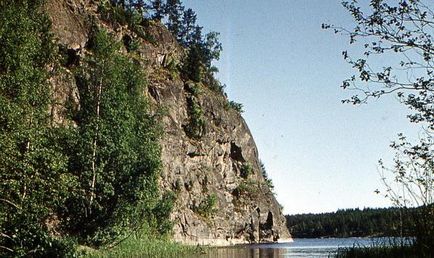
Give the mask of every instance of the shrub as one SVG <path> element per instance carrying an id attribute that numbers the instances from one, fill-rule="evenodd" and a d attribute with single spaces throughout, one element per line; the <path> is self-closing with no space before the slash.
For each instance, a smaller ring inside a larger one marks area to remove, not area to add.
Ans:
<path id="1" fill-rule="evenodd" d="M 217 196 L 214 194 L 210 194 L 198 205 L 199 206 L 195 208 L 195 212 L 206 218 L 207 218 L 213 215 L 217 210 L 216 208 L 217 204 Z"/>
<path id="2" fill-rule="evenodd" d="M 125 35 L 122 39 L 124 45 L 128 52 L 133 52 L 138 50 L 140 45 L 140 41 L 139 40 L 128 35 Z"/>
<path id="3" fill-rule="evenodd" d="M 245 196 L 252 198 L 253 198 L 257 197 L 260 191 L 260 184 L 258 181 L 254 180 L 245 180 L 247 181 L 242 181 L 234 191 L 233 194 L 238 197 Z"/>
<path id="4" fill-rule="evenodd" d="M 260 162 L 260 170 L 265 182 L 265 184 L 272 192 L 274 189 L 274 185 L 271 179 L 272 178 L 269 178 L 264 164 L 261 160 Z"/>
<path id="5" fill-rule="evenodd" d="M 249 175 L 253 174 L 253 168 L 251 164 L 247 162 L 246 162 L 244 163 L 243 163 L 240 169 L 240 176 L 244 178 L 248 178 Z"/>
<path id="6" fill-rule="evenodd" d="M 270 178 L 266 178 L 265 180 L 265 184 L 272 192 L 274 189 L 274 185 L 271 179 Z"/>
<path id="7" fill-rule="evenodd" d="M 244 112 L 243 108 L 243 104 L 235 102 L 236 101 L 230 101 L 227 103 L 227 107 L 232 109 L 238 112 L 238 113 L 242 113 Z"/>
<path id="8" fill-rule="evenodd" d="M 204 112 L 201 106 L 197 97 L 200 93 L 200 89 L 198 85 L 194 83 L 189 83 L 186 85 L 186 89 L 191 95 L 187 98 L 187 102 L 188 114 L 190 119 L 188 124 L 184 128 L 187 135 L 192 138 L 199 139 L 202 137 L 205 132 L 205 123 Z"/>
<path id="9" fill-rule="evenodd" d="M 144 39 L 153 44 L 156 44 L 156 40 L 150 35 L 145 31 L 144 26 L 148 26 L 148 20 L 146 20 L 141 12 L 132 6 L 128 7 L 111 3 L 107 1 L 101 1 L 98 6 L 98 11 L 101 15 L 101 18 L 107 21 L 112 23 L 116 22 L 122 25 L 128 25 L 129 29 L 133 31 L 140 37 Z"/>

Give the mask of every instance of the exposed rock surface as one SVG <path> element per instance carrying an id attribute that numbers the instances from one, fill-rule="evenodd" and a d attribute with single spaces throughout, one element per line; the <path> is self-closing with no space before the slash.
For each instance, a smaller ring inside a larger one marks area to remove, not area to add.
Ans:
<path id="1" fill-rule="evenodd" d="M 139 37 L 125 26 L 105 22 L 99 19 L 94 1 L 88 0 L 48 0 L 46 9 L 53 23 L 53 31 L 59 43 L 68 53 L 68 65 L 73 66 L 79 62 L 87 42 L 92 20 L 96 21 L 100 26 L 104 27 L 120 40 L 126 37 L 140 40 L 141 44 L 138 50 L 139 59 L 148 75 L 148 94 L 155 107 L 165 110 L 163 120 L 164 135 L 161 141 L 163 167 L 160 184 L 163 189 L 175 192 L 177 197 L 174 210 L 171 217 L 174 223 L 174 239 L 183 243 L 224 245 L 240 243 L 276 241 L 290 238 L 280 206 L 267 186 L 261 174 L 259 166 L 258 152 L 251 134 L 245 122 L 239 113 L 229 107 L 226 98 L 221 94 L 211 90 L 202 84 L 194 85 L 200 91 L 193 96 L 202 109 L 205 122 L 202 135 L 198 140 L 188 136 L 185 129 L 189 121 L 189 100 L 192 94 L 189 89 L 191 82 L 184 82 L 172 68 L 181 58 L 183 51 L 176 41 L 164 27 L 158 24 L 152 24 L 147 27 L 147 33 L 156 41 L 151 43 Z M 74 80 L 68 67 L 64 67 L 62 72 L 54 73 L 52 80 L 56 102 L 51 110 L 56 122 L 64 122 L 63 110 L 67 102 L 77 108 L 78 95 Z M 215 199 L 205 214 L 201 208 L 210 199 Z M 251 172 L 243 175 L 243 166 L 250 166 Z"/>

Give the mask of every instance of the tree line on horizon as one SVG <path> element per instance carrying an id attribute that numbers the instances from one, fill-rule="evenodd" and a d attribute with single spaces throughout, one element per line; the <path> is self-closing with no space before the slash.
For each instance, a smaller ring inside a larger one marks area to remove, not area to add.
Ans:
<path id="1" fill-rule="evenodd" d="M 397 237 L 414 236 L 415 221 L 416 217 L 420 211 L 416 208 L 403 209 L 393 207 L 389 208 L 380 208 L 348 209 L 338 210 L 335 212 L 315 214 L 306 214 L 286 215 L 287 227 L 294 238 L 313 238 L 334 237 L 338 238 L 351 237 Z"/>

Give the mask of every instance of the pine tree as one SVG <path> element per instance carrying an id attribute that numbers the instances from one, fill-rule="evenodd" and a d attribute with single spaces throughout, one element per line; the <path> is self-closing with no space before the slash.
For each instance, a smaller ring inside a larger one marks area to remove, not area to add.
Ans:
<path id="1" fill-rule="evenodd" d="M 165 12 L 167 16 L 168 19 L 166 25 L 167 27 L 178 40 L 180 39 L 181 23 L 181 17 L 184 10 L 184 8 L 181 4 L 180 0 L 167 0 L 165 6 Z"/>
<path id="2" fill-rule="evenodd" d="M 193 35 L 195 32 L 197 16 L 193 10 L 189 8 L 183 14 L 181 26 L 180 37 L 180 41 L 185 47 L 191 45 L 193 40 Z"/>
<path id="3" fill-rule="evenodd" d="M 153 0 L 150 5 L 150 8 L 153 12 L 152 16 L 151 14 L 151 19 L 155 20 L 160 21 L 162 20 L 165 14 L 165 6 L 162 0 Z"/>

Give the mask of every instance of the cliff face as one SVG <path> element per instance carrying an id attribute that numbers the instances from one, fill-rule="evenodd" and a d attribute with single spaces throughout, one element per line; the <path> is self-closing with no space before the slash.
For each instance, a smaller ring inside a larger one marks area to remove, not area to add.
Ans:
<path id="1" fill-rule="evenodd" d="M 161 25 L 152 23 L 146 29 L 147 35 L 154 39 L 152 43 L 140 37 L 125 26 L 102 21 L 96 11 L 96 5 L 91 0 L 48 0 L 45 8 L 53 23 L 53 31 L 59 43 L 68 52 L 68 62 L 72 66 L 79 61 L 84 55 L 92 20 L 113 34 L 119 40 L 134 39 L 140 42 L 137 52 L 137 58 L 148 75 L 148 96 L 156 110 L 163 110 L 162 121 L 164 132 L 161 142 L 163 166 L 160 183 L 163 190 L 169 190 L 175 193 L 177 197 L 174 210 L 171 216 L 174 226 L 174 239 L 182 243 L 223 245 L 238 243 L 275 241 L 290 238 L 280 206 L 269 189 L 260 171 L 258 152 L 251 134 L 245 122 L 238 112 L 229 107 L 227 99 L 220 93 L 211 90 L 204 85 L 183 81 L 173 66 L 179 62 L 184 53 L 170 33 Z M 53 106 L 52 113 L 58 123 L 64 123 L 65 119 L 63 111 L 67 102 L 75 103 L 78 109 L 78 91 L 69 66 L 61 73 L 57 73 L 51 79 L 57 104 Z M 194 105 L 199 105 L 204 123 L 200 132 L 200 137 L 188 137 L 187 128 L 192 118 L 191 111 Z"/>

